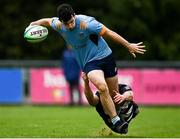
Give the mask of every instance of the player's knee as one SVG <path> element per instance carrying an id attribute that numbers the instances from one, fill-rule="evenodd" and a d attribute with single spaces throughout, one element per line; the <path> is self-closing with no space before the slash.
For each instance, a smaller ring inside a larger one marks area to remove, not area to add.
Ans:
<path id="1" fill-rule="evenodd" d="M 100 85 L 99 83 L 97 87 L 101 95 L 102 92 L 103 94 L 107 92 L 108 92 L 108 86 L 105 84 L 104 83 L 100 83 Z"/>

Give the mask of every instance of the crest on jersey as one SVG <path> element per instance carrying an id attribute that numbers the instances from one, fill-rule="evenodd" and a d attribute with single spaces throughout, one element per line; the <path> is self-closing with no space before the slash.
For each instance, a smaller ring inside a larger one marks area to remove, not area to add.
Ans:
<path id="1" fill-rule="evenodd" d="M 80 32 L 79 34 L 80 38 L 83 38 L 84 36 L 84 32 Z"/>

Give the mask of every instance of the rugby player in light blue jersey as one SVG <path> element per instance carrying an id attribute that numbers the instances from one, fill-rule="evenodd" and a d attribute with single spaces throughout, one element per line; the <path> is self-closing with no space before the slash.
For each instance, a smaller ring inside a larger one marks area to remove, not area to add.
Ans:
<path id="1" fill-rule="evenodd" d="M 72 48 L 74 51 L 77 60 L 82 70 L 87 74 L 88 78 L 97 88 L 100 95 L 100 99 L 104 110 L 109 116 L 113 125 L 116 129 L 117 132 L 122 133 L 122 128 L 128 127 L 128 123 L 120 119 L 116 112 L 114 103 L 111 97 L 114 91 L 118 92 L 118 84 L 117 69 L 115 61 L 112 55 L 112 52 L 108 45 L 104 39 L 104 38 L 108 38 L 122 46 L 126 47 L 133 56 L 136 57 L 135 53 L 144 54 L 145 50 L 144 51 L 145 46 L 141 43 L 130 43 L 122 37 L 99 22 L 94 18 L 89 16 L 81 15 L 75 15 L 74 11 L 70 5 L 66 4 L 61 4 L 57 9 L 58 17 L 49 18 L 45 18 L 32 22 L 31 25 L 35 25 L 50 26 L 59 33 Z"/>

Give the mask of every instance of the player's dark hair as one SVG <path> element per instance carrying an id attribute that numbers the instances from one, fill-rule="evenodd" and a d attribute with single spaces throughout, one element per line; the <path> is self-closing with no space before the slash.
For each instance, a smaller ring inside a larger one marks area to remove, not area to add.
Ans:
<path id="1" fill-rule="evenodd" d="M 64 22 L 68 22 L 72 17 L 73 16 L 75 15 L 73 8 L 72 9 L 71 5 L 67 4 L 62 4 L 58 6 L 57 10 L 57 14 L 60 21 Z"/>

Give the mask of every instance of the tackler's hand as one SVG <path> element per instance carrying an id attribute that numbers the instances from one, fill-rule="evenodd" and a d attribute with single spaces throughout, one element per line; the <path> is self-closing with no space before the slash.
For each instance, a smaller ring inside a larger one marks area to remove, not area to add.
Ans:
<path id="1" fill-rule="evenodd" d="M 126 99 L 124 95 L 119 94 L 117 91 L 112 91 L 116 94 L 113 98 L 114 103 L 119 104 L 121 104 L 124 100 L 125 102 L 125 98 Z"/>

